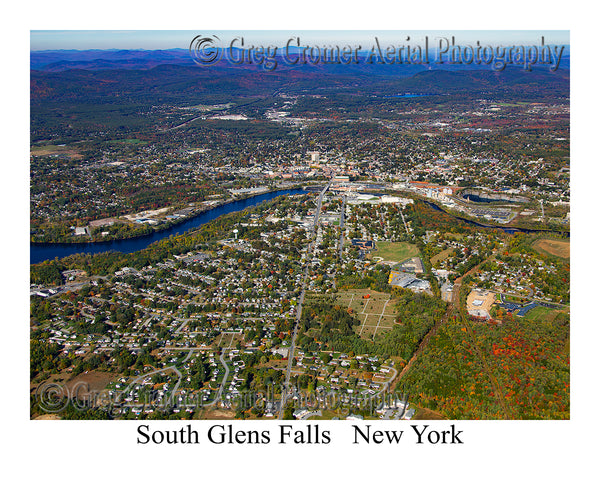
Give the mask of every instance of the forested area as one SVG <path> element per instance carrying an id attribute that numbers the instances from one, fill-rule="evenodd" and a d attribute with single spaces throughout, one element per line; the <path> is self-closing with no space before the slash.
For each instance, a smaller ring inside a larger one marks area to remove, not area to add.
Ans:
<path id="1" fill-rule="evenodd" d="M 446 304 L 438 298 L 422 293 L 416 293 L 403 289 L 393 289 L 392 297 L 398 302 L 396 323 L 390 332 L 377 337 L 375 342 L 361 338 L 356 332 L 356 327 L 361 324 L 358 319 L 346 309 L 323 300 L 305 305 L 303 309 L 298 343 L 309 351 L 317 352 L 319 343 L 321 349 L 345 352 L 350 352 L 354 355 L 376 355 L 383 359 L 395 357 L 404 362 L 408 361 L 425 335 L 444 314 L 446 310 Z"/>
<path id="2" fill-rule="evenodd" d="M 408 392 L 418 405 L 435 411 L 448 418 L 463 419 L 496 419 L 507 418 L 530 419 L 569 419 L 570 391 L 569 368 L 569 317 L 561 313 L 552 317 L 534 320 L 518 319 L 506 322 L 502 325 L 487 323 L 471 323 L 474 339 L 470 336 L 466 327 L 460 320 L 452 319 L 442 325 L 431 339 L 426 350 L 419 356 L 411 369 L 398 383 L 397 391 Z M 495 392 L 491 378 L 497 379 L 500 390 Z"/>

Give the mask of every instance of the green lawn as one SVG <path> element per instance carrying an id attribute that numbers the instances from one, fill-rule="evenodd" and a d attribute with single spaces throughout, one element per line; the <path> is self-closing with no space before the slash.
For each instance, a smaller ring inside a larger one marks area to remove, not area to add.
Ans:
<path id="1" fill-rule="evenodd" d="M 505 297 L 505 301 L 512 303 L 523 304 L 525 304 L 529 302 L 528 298 L 522 297 L 513 296 L 506 293 Z M 529 312 L 536 310 L 534 309 Z"/>
<path id="2" fill-rule="evenodd" d="M 558 314 L 558 310 L 545 307 L 541 306 L 537 306 L 527 312 L 523 318 L 525 319 L 537 321 L 543 319 L 551 319 Z"/>
<path id="3" fill-rule="evenodd" d="M 371 253 L 374 256 L 382 257 L 384 260 L 396 262 L 401 262 L 415 256 L 419 256 L 419 251 L 416 245 L 406 242 L 376 242 L 377 250 Z"/>
<path id="4" fill-rule="evenodd" d="M 514 103 L 497 103 L 495 104 L 499 106 L 512 107 L 521 106 L 525 105 L 529 105 L 529 102 L 516 102 Z"/>

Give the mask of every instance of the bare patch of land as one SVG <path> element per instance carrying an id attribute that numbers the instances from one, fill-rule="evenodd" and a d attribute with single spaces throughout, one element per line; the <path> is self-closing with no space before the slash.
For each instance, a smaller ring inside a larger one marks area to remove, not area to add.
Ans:
<path id="1" fill-rule="evenodd" d="M 236 416 L 234 411 L 217 410 L 210 410 L 202 413 L 201 419 L 211 420 L 222 419 L 232 419 Z"/>
<path id="2" fill-rule="evenodd" d="M 533 244 L 533 246 L 536 250 L 563 258 L 570 259 L 570 242 L 565 240 L 545 239 L 536 240 Z"/>
<path id="3" fill-rule="evenodd" d="M 41 156 L 60 155 L 64 155 L 74 159 L 82 158 L 77 149 L 64 145 L 48 145 L 46 146 L 35 146 L 31 147 L 30 151 L 31 155 Z"/>
<path id="4" fill-rule="evenodd" d="M 61 420 L 61 417 L 55 414 L 44 414 L 33 418 L 33 420 Z"/>
<path id="5" fill-rule="evenodd" d="M 73 389 L 77 389 L 78 385 L 81 385 L 79 392 L 76 392 L 80 395 L 84 395 L 92 391 L 101 391 L 112 381 L 118 378 L 119 374 L 97 371 L 92 371 L 92 372 L 80 374 L 68 381 L 66 385 L 69 391 L 73 392 Z"/>

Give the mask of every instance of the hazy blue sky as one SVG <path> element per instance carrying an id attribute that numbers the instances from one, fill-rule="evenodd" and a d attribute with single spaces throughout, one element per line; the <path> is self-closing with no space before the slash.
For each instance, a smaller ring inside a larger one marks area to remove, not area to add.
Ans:
<path id="1" fill-rule="evenodd" d="M 301 30 L 278 31 L 252 30 L 209 30 L 201 31 L 131 30 L 127 31 L 93 30 L 84 31 L 76 30 L 30 31 L 31 50 L 74 49 L 78 50 L 95 49 L 153 49 L 188 48 L 192 38 L 198 35 L 217 35 L 224 42 L 229 43 L 234 37 L 243 36 L 246 43 L 266 45 L 284 45 L 290 37 L 300 37 L 302 44 L 309 45 L 328 43 L 371 45 L 376 35 L 385 44 L 401 45 L 411 42 L 415 44 L 421 43 L 426 35 L 432 43 L 436 37 L 445 37 L 449 39 L 454 36 L 457 44 L 474 44 L 478 39 L 482 44 L 497 45 L 518 45 L 539 44 L 543 35 L 547 44 L 569 45 L 569 31 L 550 30 L 546 31 L 538 30 L 517 31 L 513 30 L 496 31 L 454 30 L 426 30 L 414 31 L 404 30 L 392 31 L 388 30 L 350 31 L 337 30 L 331 31 Z M 407 41 L 406 36 L 412 37 Z"/>

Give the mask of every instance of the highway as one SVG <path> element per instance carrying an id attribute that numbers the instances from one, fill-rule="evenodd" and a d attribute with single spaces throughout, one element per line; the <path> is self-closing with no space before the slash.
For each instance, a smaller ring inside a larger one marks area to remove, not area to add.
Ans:
<path id="1" fill-rule="evenodd" d="M 294 357 L 294 353 L 297 334 L 302 312 L 302 307 L 305 297 L 306 287 L 308 276 L 309 267 L 311 260 L 312 253 L 315 249 L 316 235 L 317 227 L 319 223 L 319 218 L 322 206 L 323 197 L 325 193 L 331 186 L 331 182 L 320 192 L 317 203 L 314 222 L 311 231 L 311 237 L 312 241 L 308 248 L 303 276 L 301 292 L 296 311 L 296 319 L 294 325 L 291 341 L 288 354 L 288 362 L 285 374 L 285 381 L 283 386 L 280 406 L 278 415 L 278 419 L 282 419 L 288 396 L 290 393 L 290 379 L 292 366 Z"/>

